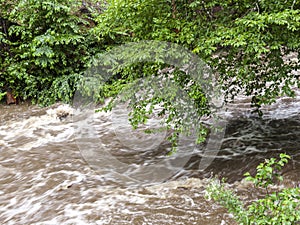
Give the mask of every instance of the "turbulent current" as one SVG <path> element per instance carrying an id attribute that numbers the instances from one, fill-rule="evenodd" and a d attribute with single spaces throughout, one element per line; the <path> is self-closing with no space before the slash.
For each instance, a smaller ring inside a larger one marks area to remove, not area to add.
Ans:
<path id="1" fill-rule="evenodd" d="M 243 174 L 247 171 L 253 171 L 264 158 L 276 156 L 280 153 L 284 152 L 292 156 L 291 162 L 284 168 L 285 186 L 300 186 L 300 99 L 299 95 L 295 99 L 281 98 L 274 105 L 263 108 L 264 115 L 262 118 L 250 113 L 249 99 L 240 97 L 236 103 L 229 104 L 227 111 L 223 112 L 228 121 L 220 150 L 214 159 L 204 171 L 199 169 L 201 154 L 194 152 L 183 159 L 187 161 L 174 172 L 164 170 L 163 165 L 177 165 L 177 161 L 167 164 L 160 164 L 156 172 L 165 179 L 157 180 L 147 173 L 147 168 L 151 171 L 156 168 L 144 165 L 156 165 L 171 147 L 163 141 L 152 141 L 139 136 L 131 137 L 134 133 L 126 132 L 127 128 L 116 125 L 112 126 L 111 116 L 100 113 L 84 127 L 83 133 L 96 132 L 98 140 L 92 135 L 80 136 L 77 132 L 81 119 L 80 114 L 73 113 L 73 108 L 58 104 L 48 108 L 42 108 L 25 104 L 0 107 L 0 224 L 109 224 L 113 225 L 126 224 L 170 224 L 174 225 L 207 224 L 234 224 L 233 217 L 217 204 L 205 198 L 205 188 L 211 176 L 227 177 L 230 184 L 245 200 L 257 197 L 251 186 L 243 181 Z M 134 180 L 136 174 L 147 174 L 139 179 L 139 185 L 123 181 L 128 176 Z M 106 150 L 95 154 L 92 150 L 96 148 L 104 148 L 111 153 L 107 159 Z M 138 151 L 128 152 L 125 147 L 134 146 Z M 146 169 L 139 173 L 129 173 L 133 170 L 139 170 L 143 165 Z M 166 176 L 158 171 L 168 171 Z"/>

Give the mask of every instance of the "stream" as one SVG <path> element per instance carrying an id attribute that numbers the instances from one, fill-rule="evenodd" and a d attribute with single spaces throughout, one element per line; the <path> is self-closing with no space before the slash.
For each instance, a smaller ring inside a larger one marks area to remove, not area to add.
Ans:
<path id="1" fill-rule="evenodd" d="M 226 177 L 231 186 L 247 201 L 258 196 L 251 185 L 243 181 L 243 174 L 248 171 L 254 172 L 257 165 L 266 158 L 277 157 L 282 151 L 293 157 L 283 171 L 284 185 L 288 187 L 300 186 L 300 93 L 294 99 L 282 97 L 274 105 L 263 107 L 264 114 L 262 118 L 250 113 L 250 100 L 241 96 L 236 103 L 229 104 L 225 113 L 227 120 L 225 134 L 221 140 L 221 147 L 214 159 L 204 170 L 198 170 L 202 155 L 194 151 L 179 156 L 173 155 L 174 161 L 170 162 L 170 158 L 164 159 L 166 163 L 161 163 L 170 146 L 164 142 L 165 133 L 159 142 L 153 140 L 156 136 L 147 139 L 142 132 L 135 134 L 118 125 L 118 120 L 111 121 L 111 116 L 99 112 L 80 129 L 81 134 L 76 133 L 83 119 L 80 114 L 73 113 L 73 108 L 67 105 L 57 104 L 47 108 L 41 108 L 24 103 L 19 105 L 0 105 L 0 224 L 107 224 L 116 225 L 127 224 L 142 225 L 155 224 L 190 225 L 194 224 L 211 225 L 235 224 L 231 214 L 214 202 L 205 199 L 205 187 L 212 176 Z M 183 139 L 182 145 L 187 147 L 190 140 Z M 62 112 L 72 115 L 59 119 Z M 126 147 L 130 146 L 136 151 L 127 151 Z M 109 155 L 105 150 L 97 151 L 101 148 L 109 149 Z M 167 170 L 168 166 L 176 169 Z"/>

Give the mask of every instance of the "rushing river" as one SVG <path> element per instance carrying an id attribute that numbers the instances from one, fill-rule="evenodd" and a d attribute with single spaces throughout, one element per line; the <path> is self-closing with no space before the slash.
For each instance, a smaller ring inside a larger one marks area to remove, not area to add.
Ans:
<path id="1" fill-rule="evenodd" d="M 215 174 L 221 177 L 227 177 L 230 184 L 245 199 L 256 198 L 256 194 L 248 184 L 242 181 L 243 175 L 246 171 L 254 171 L 255 167 L 265 158 L 275 156 L 284 151 L 293 157 L 283 172 L 286 186 L 300 186 L 300 96 L 295 99 L 281 98 L 275 105 L 263 108 L 264 116 L 260 118 L 250 113 L 249 108 L 249 98 L 240 98 L 237 103 L 229 105 L 226 114 L 228 121 L 221 148 L 214 160 L 204 171 L 199 171 L 197 166 L 201 157 L 196 154 L 192 154 L 181 170 L 160 182 L 146 183 L 131 186 L 124 182 L 122 171 L 115 171 L 111 168 L 103 171 L 93 168 L 97 163 L 97 157 L 94 163 L 89 162 L 96 156 L 81 150 L 85 144 L 79 141 L 76 131 L 80 117 L 68 116 L 62 119 L 57 118 L 60 111 L 73 110 L 69 107 L 57 105 L 47 108 L 42 108 L 25 104 L 0 107 L 0 224 L 109 224 L 113 225 L 126 224 L 170 224 L 174 225 L 207 224 L 234 224 L 232 216 L 216 203 L 205 199 L 205 187 L 208 182 L 208 178 Z M 112 150 L 114 156 L 124 163 L 139 165 L 158 157 L 143 154 L 139 158 L 140 150 L 126 158 L 121 150 L 128 144 L 139 145 L 138 139 L 125 143 L 116 138 L 116 129 L 111 131 L 111 124 L 108 117 L 100 113 L 98 117 L 91 121 L 90 126 L 94 126 L 100 137 L 103 145 Z M 84 149 L 93 149 L 94 142 L 89 139 Z M 164 152 L 164 148 L 170 148 L 162 142 L 163 147 L 153 146 Z M 150 141 L 143 144 L 149 145 Z"/>

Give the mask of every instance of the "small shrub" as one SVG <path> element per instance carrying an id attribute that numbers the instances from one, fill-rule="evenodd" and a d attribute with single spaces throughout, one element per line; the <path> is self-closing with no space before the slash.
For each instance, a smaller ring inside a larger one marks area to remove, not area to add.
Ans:
<path id="1" fill-rule="evenodd" d="M 285 154 L 280 154 L 280 159 L 270 158 L 272 159 L 266 159 L 265 162 L 261 163 L 257 166 L 257 172 L 254 177 L 247 173 L 245 175 L 247 180 L 252 182 L 256 188 L 263 188 L 267 191 L 265 197 L 261 199 L 255 200 L 247 207 L 233 191 L 226 188 L 224 180 L 220 181 L 215 179 L 211 182 L 207 189 L 207 197 L 218 202 L 223 206 L 231 213 L 232 213 L 239 224 L 247 225 L 254 224 L 268 224 L 273 225 L 282 224 L 289 225 L 300 223 L 300 188 L 297 187 L 293 188 L 285 188 L 276 192 L 270 193 L 268 187 L 277 180 L 282 181 L 283 179 L 279 172 L 291 157 Z"/>

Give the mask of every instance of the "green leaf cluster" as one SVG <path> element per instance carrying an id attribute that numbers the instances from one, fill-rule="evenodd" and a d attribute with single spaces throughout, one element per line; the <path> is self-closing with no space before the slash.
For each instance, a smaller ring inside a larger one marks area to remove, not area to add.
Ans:
<path id="1" fill-rule="evenodd" d="M 247 225 L 254 224 L 267 224 L 274 225 L 283 224 L 292 225 L 300 222 L 300 187 L 288 188 L 284 188 L 278 192 L 269 193 L 268 187 L 277 180 L 281 181 L 283 180 L 279 173 L 284 165 L 288 162 L 289 156 L 285 154 L 280 154 L 280 159 L 278 160 L 274 158 L 267 159 L 262 163 L 257 166 L 257 174 L 253 177 L 248 173 L 245 174 L 246 180 L 250 181 L 258 188 L 262 187 L 267 190 L 266 195 L 262 199 L 254 200 L 247 206 L 242 202 L 235 192 L 227 188 L 224 181 L 213 180 L 207 188 L 207 197 L 216 201 L 227 209 L 231 213 L 232 213 L 239 224 Z"/>
<path id="2" fill-rule="evenodd" d="M 171 1 L 147 0 L 119 1 L 108 1 L 107 11 L 97 17 L 98 25 L 92 30 L 99 39 L 108 41 L 109 45 L 120 44 L 129 41 L 152 40 L 167 41 L 184 46 L 196 53 L 212 67 L 216 75 L 223 84 L 229 101 L 241 92 L 252 97 L 252 104 L 258 108 L 263 104 L 272 104 L 278 96 L 286 95 L 291 96 L 295 95 L 291 88 L 300 84 L 294 71 L 299 70 L 299 63 L 295 60 L 289 60 L 285 57 L 290 54 L 299 59 L 300 19 L 300 1 L 275 1 L 271 0 L 257 1 L 248 0 L 240 1 L 220 1 L 216 0 L 210 1 Z"/>
<path id="3" fill-rule="evenodd" d="M 272 1 L 274 0 L 254 1 L 250 0 L 200 1 L 170 0 L 166 1 L 154 0 L 109 0 L 105 6 L 105 11 L 95 16 L 96 26 L 90 30 L 99 42 L 105 43 L 107 51 L 128 42 L 139 42 L 145 40 L 155 40 L 176 43 L 195 53 L 210 66 L 215 77 L 221 83 L 226 94 L 226 101 L 230 101 L 241 92 L 252 97 L 252 104 L 258 112 L 261 105 L 274 103 L 277 97 L 282 95 L 295 96 L 292 87 L 300 85 L 300 81 L 295 73 L 300 67 L 298 61 L 300 56 L 299 52 L 300 26 L 300 1 Z M 121 53 L 128 59 L 140 58 L 139 64 L 128 65 L 114 70 L 115 76 L 100 91 L 99 98 L 118 95 L 122 88 L 140 78 L 156 76 L 159 67 L 160 71 L 168 66 L 155 55 L 153 63 L 141 62 L 146 53 L 130 52 Z M 187 92 L 199 110 L 198 116 L 210 114 L 208 95 L 198 85 L 189 74 L 175 70 L 172 75 L 181 88 Z M 131 122 L 136 127 L 138 123 L 146 122 L 148 116 L 145 107 L 152 103 L 159 104 L 156 98 L 151 99 L 140 99 L 131 105 L 134 111 L 131 115 Z M 180 120 L 180 115 L 168 104 L 164 104 L 165 112 L 178 125 L 178 131 L 182 130 L 182 124 L 187 123 Z M 174 55 L 180 59 L 181 52 L 174 52 Z M 295 59 L 291 60 L 286 55 L 292 54 Z M 198 140 L 204 140 L 202 135 Z M 206 133 L 202 128 L 200 132 Z"/>
<path id="4" fill-rule="evenodd" d="M 265 162 L 261 163 L 257 166 L 257 171 L 256 176 L 252 177 L 249 172 L 245 173 L 244 176 L 246 176 L 246 180 L 253 182 L 255 186 L 265 188 L 268 193 L 268 187 L 269 185 L 274 183 L 275 181 L 274 179 L 281 181 L 283 180 L 282 176 L 279 173 L 284 165 L 289 161 L 287 160 L 291 157 L 285 154 L 280 154 L 280 159 L 278 160 L 274 158 L 269 159 L 265 159 Z"/>
<path id="5" fill-rule="evenodd" d="M 87 66 L 93 51 L 92 47 L 95 43 L 92 36 L 86 28 L 87 22 L 80 14 L 79 10 L 81 6 L 77 1 L 56 0 L 52 1 L 30 0 L 20 0 L 16 1 L 0 1 L 0 8 L 1 22 L 2 28 L 0 31 L 1 55 L 0 86 L 1 93 L 9 89 L 13 90 L 15 96 L 24 99 L 29 99 L 40 104 L 45 105 L 53 104 L 57 101 L 70 102 L 76 89 L 76 84 L 80 76 L 79 75 Z"/>

